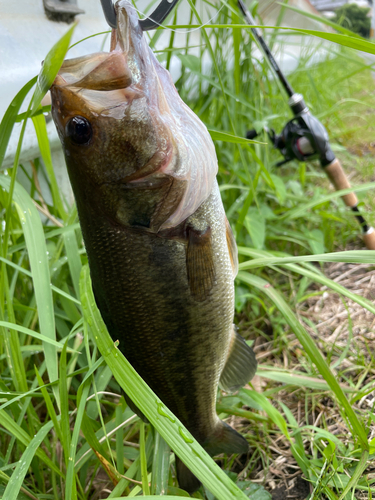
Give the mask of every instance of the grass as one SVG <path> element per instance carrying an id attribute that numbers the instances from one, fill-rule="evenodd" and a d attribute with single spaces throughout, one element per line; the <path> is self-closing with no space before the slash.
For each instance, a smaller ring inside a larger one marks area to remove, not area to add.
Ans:
<path id="1" fill-rule="evenodd" d="M 242 139 L 249 128 L 271 126 L 279 132 L 290 116 L 286 102 L 265 61 L 257 57 L 249 31 L 222 27 L 203 30 L 197 56 L 188 53 L 189 35 L 185 47 L 176 47 L 172 31 L 167 49 L 157 54 L 168 66 L 173 58 L 182 62 L 181 76 L 176 84 L 180 94 L 211 130 L 219 161 L 219 180 L 224 204 L 239 245 L 240 271 L 236 284 L 236 320 L 243 335 L 253 342 L 261 364 L 253 383 L 233 395 L 219 393 L 217 412 L 246 436 L 252 448 L 249 456 L 217 457 L 219 468 L 136 374 L 111 341 L 93 301 L 85 253 L 75 207 L 67 206 L 57 187 L 45 124 L 39 105 L 68 49 L 71 31 L 51 51 L 39 77 L 28 111 L 17 119 L 33 120 L 45 169 L 39 160 L 34 160 L 29 192 L 17 182 L 17 169 L 27 172 L 27 165 L 19 165 L 22 132 L 13 167 L 0 175 L 2 218 L 0 319 L 0 497 L 7 499 L 94 499 L 141 495 L 145 498 L 189 496 L 177 487 L 170 447 L 192 468 L 204 485 L 194 498 L 224 500 L 245 498 L 264 500 L 286 498 L 286 486 L 295 498 L 342 500 L 369 498 L 375 492 L 373 471 L 375 442 L 372 395 L 374 389 L 373 326 L 369 324 L 375 310 L 371 288 L 373 253 L 361 250 L 357 225 L 316 164 L 290 164 L 279 170 L 274 166 L 280 155 L 265 144 L 250 144 Z M 338 155 L 356 186 L 367 183 L 356 191 L 368 219 L 373 219 L 372 136 L 375 124 L 375 86 L 367 64 L 354 51 L 325 43 L 327 61 L 310 65 L 314 50 L 306 46 L 297 69 L 289 78 L 294 88 L 303 94 L 313 113 L 324 122 Z M 4 159 L 7 143 L 25 97 L 35 83 L 35 79 L 18 93 L 0 125 L 0 160 Z M 125 404 L 120 387 L 125 388 L 153 424 L 144 426 Z M 217 26 L 242 23 L 235 10 L 225 6 L 215 21 Z M 53 202 L 51 206 L 38 197 L 38 177 L 47 177 Z M 330 34 L 330 38 L 353 46 L 364 45 L 361 39 Z M 347 314 L 341 325 L 329 322 L 335 311 Z M 200 15 L 192 4 L 191 24 L 201 23 Z M 370 278 L 366 297 L 357 286 Z M 344 276 L 357 276 L 361 268 L 365 274 L 349 282 Z M 357 312 L 365 316 L 364 325 L 356 323 Z M 201 66 L 204 59 L 212 62 L 206 67 Z M 268 36 L 278 37 L 278 29 Z M 320 314 L 326 323 L 320 327 Z"/>

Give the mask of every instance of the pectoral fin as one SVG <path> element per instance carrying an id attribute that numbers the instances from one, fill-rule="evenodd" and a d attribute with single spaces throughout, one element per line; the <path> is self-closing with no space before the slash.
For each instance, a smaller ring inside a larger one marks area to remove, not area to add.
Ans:
<path id="1" fill-rule="evenodd" d="M 253 350 L 249 347 L 244 339 L 238 334 L 234 325 L 233 328 L 231 343 L 229 353 L 220 380 L 220 387 L 227 392 L 233 392 L 239 389 L 251 380 L 255 374 L 257 367 L 257 362 Z"/>
<path id="2" fill-rule="evenodd" d="M 227 218 L 225 216 L 226 228 L 226 238 L 229 254 L 232 267 L 233 275 L 235 278 L 238 272 L 238 254 L 236 242 L 231 227 Z"/>
<path id="3" fill-rule="evenodd" d="M 211 237 L 211 229 L 207 228 L 204 232 L 192 228 L 188 228 L 188 241 L 186 257 L 187 276 L 191 294 L 196 301 L 201 302 L 205 300 L 213 286 L 215 277 L 215 273 Z"/>

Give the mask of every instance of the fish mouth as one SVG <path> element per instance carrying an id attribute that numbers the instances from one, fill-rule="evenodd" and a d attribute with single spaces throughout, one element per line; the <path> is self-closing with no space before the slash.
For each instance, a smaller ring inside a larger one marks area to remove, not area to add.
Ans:
<path id="1" fill-rule="evenodd" d="M 128 87 L 138 79 L 138 61 L 134 61 L 137 51 L 135 50 L 140 38 L 142 37 L 142 32 L 138 26 L 134 26 L 135 22 L 134 17 L 128 14 L 127 9 L 132 10 L 131 4 L 125 6 L 117 3 L 116 6 L 118 22 L 118 29 L 112 31 L 111 46 L 110 52 L 101 52 L 76 58 L 65 60 L 52 86 L 66 87 L 100 91 L 110 91 L 123 89 Z"/>
<path id="2" fill-rule="evenodd" d="M 85 57 L 68 60 L 63 64 L 53 85 L 63 86 L 67 86 L 99 91 L 111 91 L 125 88 L 131 85 L 132 81 L 132 77 L 131 72 L 126 62 L 124 55 L 121 51 L 115 50 L 114 52 L 94 54 L 89 58 Z"/>
<path id="3" fill-rule="evenodd" d="M 102 53 L 94 54 L 89 57 L 86 56 L 65 61 L 62 66 L 52 86 L 63 87 L 68 87 L 77 90 L 81 89 L 106 92 L 128 88 L 132 83 L 132 75 L 123 52 L 116 50 L 109 53 Z"/>

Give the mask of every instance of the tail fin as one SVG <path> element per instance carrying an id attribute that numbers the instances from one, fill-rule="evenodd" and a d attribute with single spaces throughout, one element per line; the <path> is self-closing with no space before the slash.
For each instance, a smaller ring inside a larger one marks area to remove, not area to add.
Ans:
<path id="1" fill-rule="evenodd" d="M 249 446 L 245 438 L 239 433 L 223 421 L 219 420 L 215 430 L 202 445 L 207 452 L 212 456 L 222 453 L 230 454 L 232 453 L 236 453 L 240 454 L 247 453 Z"/>
<path id="2" fill-rule="evenodd" d="M 245 438 L 226 423 L 219 420 L 215 430 L 204 443 L 202 443 L 203 448 L 212 456 L 222 453 L 230 454 L 231 453 L 239 453 L 237 454 L 247 453 L 249 446 Z M 186 491 L 190 494 L 197 490 L 200 486 L 200 482 L 194 475 L 178 457 L 176 457 L 176 468 L 178 481 L 180 488 Z"/>

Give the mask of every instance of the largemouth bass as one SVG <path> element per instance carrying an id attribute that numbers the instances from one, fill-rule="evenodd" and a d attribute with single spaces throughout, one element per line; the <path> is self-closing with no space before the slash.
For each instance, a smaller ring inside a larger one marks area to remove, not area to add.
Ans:
<path id="1" fill-rule="evenodd" d="M 245 453 L 248 449 L 247 440 L 217 417 L 215 407 L 218 384 L 227 391 L 238 389 L 252 378 L 256 369 L 255 355 L 233 326 L 234 304 L 234 278 L 237 272 L 237 253 L 236 244 L 224 211 L 216 179 L 217 159 L 210 135 L 201 121 L 181 100 L 168 73 L 158 62 L 149 48 L 138 23 L 138 17 L 130 4 L 123 0 L 116 4 L 118 27 L 112 34 L 111 51 L 65 61 L 52 87 L 52 113 L 63 147 L 86 247 L 96 301 L 113 340 L 119 340 L 119 348 L 144 380 L 211 455 L 222 453 Z M 180 487 L 191 493 L 200 483 L 177 458 L 177 473 Z"/>

